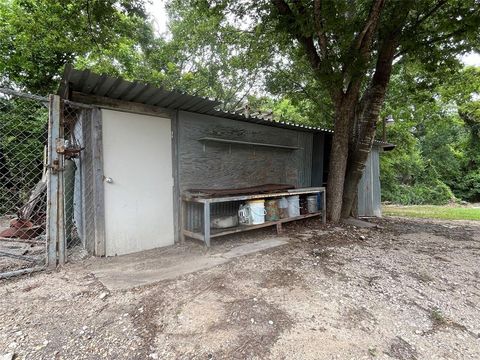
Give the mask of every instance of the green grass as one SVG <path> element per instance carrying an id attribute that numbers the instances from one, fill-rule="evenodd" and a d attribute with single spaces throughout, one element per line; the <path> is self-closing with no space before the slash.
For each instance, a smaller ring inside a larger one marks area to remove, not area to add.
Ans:
<path id="1" fill-rule="evenodd" d="M 403 206 L 393 205 L 383 205 L 383 215 L 390 216 L 410 217 L 419 218 L 445 219 L 448 220 L 475 220 L 480 221 L 480 208 L 453 206 L 450 205 L 446 206 L 422 205 Z"/>

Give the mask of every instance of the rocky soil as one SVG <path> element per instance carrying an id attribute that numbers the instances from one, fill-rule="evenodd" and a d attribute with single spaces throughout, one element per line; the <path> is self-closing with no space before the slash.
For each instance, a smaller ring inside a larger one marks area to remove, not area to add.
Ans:
<path id="1" fill-rule="evenodd" d="M 70 265 L 56 272 L 34 274 L 0 283 L 0 359 L 379 359 L 480 359 L 480 223 L 391 219 L 377 221 L 378 227 L 366 229 L 349 226 L 324 226 L 316 221 L 293 224 L 286 228 L 291 241 L 285 246 L 235 259 L 226 264 L 173 280 L 127 291 L 109 292 L 81 263 Z"/>

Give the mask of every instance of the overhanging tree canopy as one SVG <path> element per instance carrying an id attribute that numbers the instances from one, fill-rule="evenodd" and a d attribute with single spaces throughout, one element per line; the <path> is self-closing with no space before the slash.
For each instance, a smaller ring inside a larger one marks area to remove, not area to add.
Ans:
<path id="1" fill-rule="evenodd" d="M 350 214 L 355 198 L 357 185 L 373 142 L 376 127 L 394 64 L 411 59 L 420 59 L 432 72 L 437 67 L 455 63 L 457 54 L 477 48 L 479 44 L 478 31 L 480 23 L 480 4 L 474 0 L 419 0 L 387 1 L 383 0 L 293 1 L 279 0 L 265 1 L 183 1 L 175 0 L 170 3 L 170 12 L 179 15 L 175 20 L 177 25 L 187 13 L 199 19 L 217 19 L 216 40 L 220 42 L 226 28 L 231 34 L 232 28 L 240 34 L 257 34 L 257 38 L 262 39 L 263 49 L 273 60 L 267 78 L 273 87 L 278 86 L 278 80 L 288 78 L 293 89 L 298 84 L 314 98 L 318 94 L 317 101 L 332 106 L 334 134 L 332 145 L 327 197 L 329 218 L 335 221 Z M 284 83 L 279 87 L 285 89 L 289 86 Z M 190 30 L 195 33 L 195 26 Z M 325 94 L 330 98 L 325 101 Z"/>

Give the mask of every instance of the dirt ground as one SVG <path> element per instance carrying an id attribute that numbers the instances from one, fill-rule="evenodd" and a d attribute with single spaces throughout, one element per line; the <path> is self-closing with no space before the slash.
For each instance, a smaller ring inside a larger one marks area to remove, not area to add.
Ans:
<path id="1" fill-rule="evenodd" d="M 37 238 L 29 240 L 14 240 L 0 237 L 0 274 L 27 268 L 41 267 L 44 266 L 46 259 L 46 255 L 45 236 L 38 236 Z M 10 227 L 11 217 L 0 217 L 0 233 L 4 230 Z"/>
<path id="2" fill-rule="evenodd" d="M 288 245 L 238 258 L 220 266 L 153 285 L 126 291 L 109 291 L 91 274 L 83 263 L 70 265 L 57 272 L 36 274 L 0 283 L 0 355 L 14 354 L 13 359 L 390 359 L 480 359 L 480 223 L 391 219 L 377 220 L 378 228 L 365 229 L 348 226 L 323 226 L 315 220 L 287 226 Z M 272 234 L 253 232 L 252 237 Z"/>

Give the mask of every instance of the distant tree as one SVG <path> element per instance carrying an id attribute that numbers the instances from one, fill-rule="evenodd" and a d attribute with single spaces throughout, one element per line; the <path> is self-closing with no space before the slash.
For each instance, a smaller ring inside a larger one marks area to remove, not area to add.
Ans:
<path id="1" fill-rule="evenodd" d="M 132 67 L 137 66 L 142 52 L 142 46 L 151 42 L 153 35 L 142 1 L 132 0 L 119 0 L 115 1 L 93 0 L 82 1 L 70 0 L 1 0 L 0 8 L 0 85 L 17 87 L 35 93 L 45 94 L 56 90 L 65 63 L 77 63 L 81 66 L 95 67 L 103 71 L 117 73 L 132 71 Z"/>

